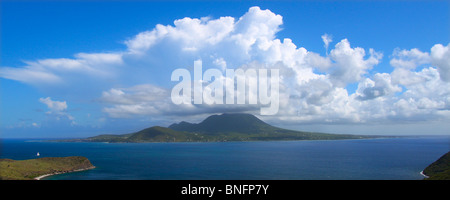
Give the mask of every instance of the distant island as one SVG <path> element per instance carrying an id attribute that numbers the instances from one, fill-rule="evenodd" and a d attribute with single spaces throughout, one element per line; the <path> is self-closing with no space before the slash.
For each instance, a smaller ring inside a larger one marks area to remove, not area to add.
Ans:
<path id="1" fill-rule="evenodd" d="M 73 156 L 69 157 L 46 157 L 34 159 L 24 160 L 0 159 L 0 180 L 38 180 L 44 177 L 52 175 L 86 170 L 95 168 L 91 163 L 86 157 L 78 156 Z"/>
<path id="2" fill-rule="evenodd" d="M 117 135 L 108 134 L 79 139 L 57 140 L 68 142 L 100 142 L 123 143 L 158 142 L 216 142 L 239 141 L 269 141 L 292 140 L 326 140 L 375 138 L 377 136 L 368 136 L 344 134 L 333 134 L 312 132 L 296 131 L 276 127 L 268 124 L 251 114 L 237 113 L 230 114 L 227 113 L 219 115 L 213 115 L 208 117 L 200 123 L 196 124 L 183 121 L 182 122 L 173 124 L 168 127 L 155 126 L 133 133 Z"/>
<path id="3" fill-rule="evenodd" d="M 431 164 L 423 170 L 422 174 L 426 176 L 425 180 L 450 180 L 450 151 Z"/>

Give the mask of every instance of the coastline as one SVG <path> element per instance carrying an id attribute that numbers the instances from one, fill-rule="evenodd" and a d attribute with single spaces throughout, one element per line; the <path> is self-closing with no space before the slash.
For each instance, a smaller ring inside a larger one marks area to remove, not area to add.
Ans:
<path id="1" fill-rule="evenodd" d="M 60 174 L 75 172 L 85 171 L 88 170 L 93 169 L 96 167 L 94 166 L 91 167 L 80 169 L 70 171 L 62 172 L 61 172 L 46 174 L 39 176 L 34 178 L 34 180 L 40 180 L 46 177 L 47 177 Z"/>
<path id="2" fill-rule="evenodd" d="M 424 175 L 424 178 L 429 178 L 429 176 L 425 175 L 422 170 L 420 173 L 423 177 Z"/>

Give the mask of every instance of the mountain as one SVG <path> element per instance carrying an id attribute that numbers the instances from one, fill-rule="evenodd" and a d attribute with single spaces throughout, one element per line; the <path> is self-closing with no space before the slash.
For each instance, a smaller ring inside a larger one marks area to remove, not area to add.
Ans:
<path id="1" fill-rule="evenodd" d="M 450 152 L 448 152 L 442 156 L 437 160 L 428 166 L 423 170 L 423 174 L 427 176 L 426 180 L 450 180 Z"/>
<path id="2" fill-rule="evenodd" d="M 196 132 L 207 134 L 218 134 L 226 132 L 229 133 L 233 132 L 238 133 L 256 133 L 271 130 L 276 127 L 269 125 L 253 115 L 240 113 L 234 114 L 228 114 L 226 113 L 221 115 L 213 115 L 208 117 L 199 124 L 194 124 L 186 122 L 181 122 L 177 124 L 176 123 L 169 126 L 168 128 L 179 131 Z"/>
<path id="3" fill-rule="evenodd" d="M 281 140 L 319 140 L 342 139 L 351 139 L 370 138 L 374 136 L 365 136 L 337 134 L 333 134 L 310 132 L 297 131 L 279 128 L 268 124 L 253 115 L 240 113 L 230 114 L 226 113 L 219 115 L 213 115 L 208 117 L 198 124 L 183 121 L 179 123 L 172 124 L 168 128 L 159 126 L 155 126 L 133 133 L 118 135 L 102 135 L 81 139 L 63 140 L 73 142 L 77 141 L 84 142 L 207 142 L 230 141 L 258 141 Z"/>

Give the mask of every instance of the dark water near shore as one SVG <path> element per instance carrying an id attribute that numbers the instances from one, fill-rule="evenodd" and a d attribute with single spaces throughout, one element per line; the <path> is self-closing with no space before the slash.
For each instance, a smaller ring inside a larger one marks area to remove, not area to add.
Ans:
<path id="1" fill-rule="evenodd" d="M 45 179 L 92 180 L 90 179 L 111 180 L 124 179 L 128 180 L 141 179 L 147 180 L 160 179 L 277 179 L 285 180 L 290 179 L 357 179 L 372 180 L 376 179 L 399 180 L 414 180 L 423 178 L 419 173 L 428 165 L 450 150 L 450 136 L 416 137 L 350 140 L 308 141 L 244 142 L 202 143 L 74 143 L 11 139 L 1 139 L 0 157 L 20 160 L 35 158 L 38 151 L 42 157 L 69 156 L 85 156 L 97 167 L 91 170 L 52 176 Z"/>

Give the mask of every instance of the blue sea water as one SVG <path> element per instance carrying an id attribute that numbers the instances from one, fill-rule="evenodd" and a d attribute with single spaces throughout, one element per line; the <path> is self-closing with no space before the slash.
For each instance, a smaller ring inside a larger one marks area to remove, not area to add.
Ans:
<path id="1" fill-rule="evenodd" d="M 198 179 L 202 180 L 215 179 L 223 180 L 232 179 L 267 179 L 286 180 L 290 179 L 301 180 L 362 180 L 410 180 L 423 179 L 419 172 L 431 163 L 450 150 L 450 136 L 438 137 L 414 137 L 348 140 L 298 141 L 248 142 L 182 143 L 76 143 L 15 139 L 1 139 L 0 157 L 20 160 L 35 158 L 38 151 L 42 157 L 69 156 L 86 156 L 97 168 L 90 170 L 52 176 L 45 179 L 68 180 L 168 180 Z"/>

